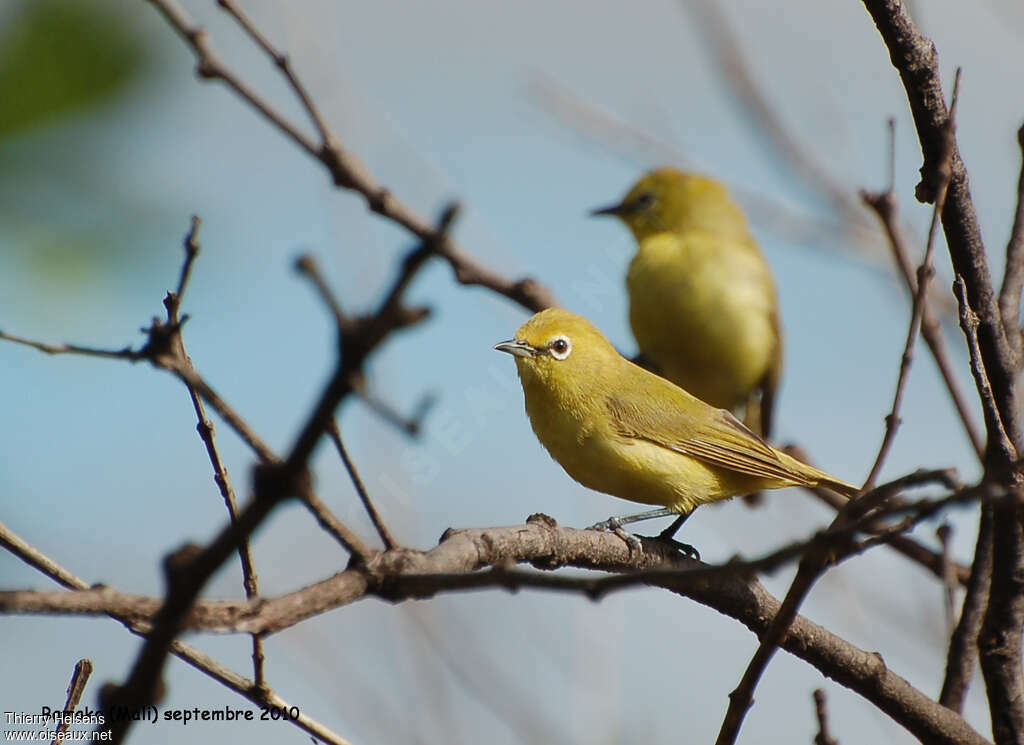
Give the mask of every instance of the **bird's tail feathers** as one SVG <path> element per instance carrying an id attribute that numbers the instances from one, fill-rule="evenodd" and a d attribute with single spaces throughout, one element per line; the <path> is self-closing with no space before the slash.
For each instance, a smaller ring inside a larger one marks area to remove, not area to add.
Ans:
<path id="1" fill-rule="evenodd" d="M 818 481 L 817 486 L 823 487 L 835 492 L 845 497 L 850 498 L 854 497 L 860 491 L 859 487 L 853 485 L 831 477 L 827 475 Z"/>

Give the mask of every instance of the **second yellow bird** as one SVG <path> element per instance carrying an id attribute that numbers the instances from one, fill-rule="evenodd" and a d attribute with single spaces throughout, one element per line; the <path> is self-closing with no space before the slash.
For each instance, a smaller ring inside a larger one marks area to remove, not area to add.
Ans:
<path id="1" fill-rule="evenodd" d="M 630 228 L 638 245 L 627 275 L 630 324 L 643 357 L 652 362 L 662 375 L 711 405 L 737 411 L 742 408 L 747 424 L 764 436 L 770 435 L 774 400 L 782 363 L 782 345 L 774 280 L 749 229 L 744 215 L 721 184 L 707 177 L 663 167 L 643 176 L 619 204 L 593 211 L 596 215 L 616 215 Z"/>
<path id="2" fill-rule="evenodd" d="M 857 488 L 796 460 L 764 442 L 727 411 L 710 406 L 669 381 L 626 360 L 589 321 L 564 309 L 543 310 L 518 329 L 514 339 L 496 344 L 495 349 L 514 355 L 523 390 L 527 414 L 537 438 L 569 475 L 584 486 L 631 501 L 659 505 L 665 509 L 612 521 L 612 525 L 671 514 L 685 516 L 699 505 L 757 491 L 792 486 L 824 486 L 850 497 Z"/>

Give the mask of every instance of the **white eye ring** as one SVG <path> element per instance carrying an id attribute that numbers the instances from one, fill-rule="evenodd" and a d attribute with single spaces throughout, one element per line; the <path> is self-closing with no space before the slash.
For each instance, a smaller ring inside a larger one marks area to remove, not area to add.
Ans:
<path id="1" fill-rule="evenodd" d="M 557 336 L 548 343 L 547 347 L 552 357 L 558 361 L 565 360 L 571 354 L 572 348 L 570 340 L 564 336 Z"/>

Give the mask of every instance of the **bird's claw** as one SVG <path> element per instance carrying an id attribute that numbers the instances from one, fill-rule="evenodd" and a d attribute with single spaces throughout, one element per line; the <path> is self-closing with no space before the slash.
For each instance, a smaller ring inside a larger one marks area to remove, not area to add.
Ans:
<path id="1" fill-rule="evenodd" d="M 683 555 L 696 561 L 700 561 L 700 555 L 698 550 L 690 544 L 684 543 L 668 537 L 659 536 L 660 540 L 664 541 L 672 546 L 682 553 Z"/>
<path id="2" fill-rule="evenodd" d="M 626 543 L 632 556 L 635 553 L 638 557 L 643 553 L 642 544 L 638 537 L 629 533 L 619 526 L 618 528 L 613 530 L 612 532 Z"/>
<path id="3" fill-rule="evenodd" d="M 586 530 L 605 532 L 615 532 L 622 529 L 622 525 L 618 518 L 615 517 L 611 517 L 606 520 L 596 523 L 586 528 Z"/>
<path id="4" fill-rule="evenodd" d="M 626 543 L 630 551 L 630 554 L 636 553 L 638 556 L 643 553 L 641 542 L 638 537 L 629 533 L 623 529 L 619 519 L 611 516 L 609 519 L 597 523 L 587 528 L 589 530 L 604 532 L 612 532 Z"/>

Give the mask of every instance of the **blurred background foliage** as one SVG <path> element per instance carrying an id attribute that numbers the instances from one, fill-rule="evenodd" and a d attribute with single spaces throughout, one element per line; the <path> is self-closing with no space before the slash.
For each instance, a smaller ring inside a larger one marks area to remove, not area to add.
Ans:
<path id="1" fill-rule="evenodd" d="M 120 93 L 143 72 L 149 59 L 140 39 L 124 22 L 112 4 L 87 4 L 70 0 L 23 0 L 12 10 L 0 36 L 0 137 L 7 138 L 19 131 L 73 115 Z"/>
<path id="2" fill-rule="evenodd" d="M 0 242 L 0 249 L 9 261 L 21 262 L 28 276 L 45 277 L 50 289 L 65 291 L 86 277 L 97 279 L 103 263 L 132 255 L 133 227 L 140 229 L 154 217 L 150 204 L 141 209 L 95 154 L 109 138 L 109 117 L 157 72 L 160 45 L 150 43 L 116 1 L 20 0 L 0 10 L 0 222 L 12 239 Z"/>

